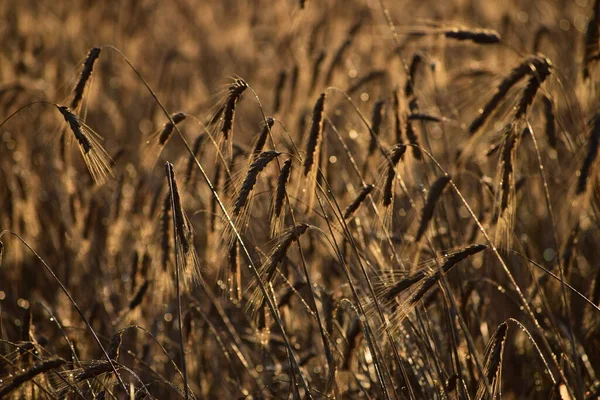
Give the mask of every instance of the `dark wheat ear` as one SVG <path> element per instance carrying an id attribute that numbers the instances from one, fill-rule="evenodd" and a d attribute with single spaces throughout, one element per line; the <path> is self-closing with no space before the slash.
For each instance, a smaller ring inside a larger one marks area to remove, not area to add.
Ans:
<path id="1" fill-rule="evenodd" d="M 346 220 L 353 216 L 360 206 L 366 199 L 369 194 L 371 193 L 375 186 L 371 184 L 366 184 L 361 190 L 358 196 L 344 209 L 343 214 L 343 218 Z"/>
<path id="2" fill-rule="evenodd" d="M 542 56 L 533 56 L 528 58 L 516 67 L 499 83 L 493 96 L 479 112 L 479 114 L 468 127 L 469 134 L 473 135 L 486 123 L 488 119 L 494 112 L 501 102 L 506 96 L 510 90 L 515 85 L 529 74 L 535 75 L 537 71 L 544 71 L 550 68 L 549 64 L 549 60 Z"/>
<path id="3" fill-rule="evenodd" d="M 481 377 L 479 383 L 475 399 L 480 400 L 487 398 L 487 392 L 486 385 L 483 379 L 487 379 L 489 386 L 492 390 L 493 399 L 499 391 L 500 379 L 502 366 L 504 346 L 506 341 L 506 337 L 508 326 L 506 322 L 505 323 L 500 324 L 491 338 L 485 351 L 484 358 L 485 377 Z"/>
<path id="4" fill-rule="evenodd" d="M 139 288 L 129 303 L 128 307 L 129 311 L 131 311 L 138 307 L 142 302 L 147 291 L 149 287 L 150 282 L 146 279 L 144 282 Z"/>
<path id="5" fill-rule="evenodd" d="M 591 176 L 592 168 L 597 157 L 598 151 L 600 144 L 600 113 L 594 117 L 591 128 L 587 154 L 578 173 L 578 178 L 576 192 L 578 194 L 586 193 L 589 177 Z"/>
<path id="6" fill-rule="evenodd" d="M 285 70 L 280 70 L 278 78 L 275 88 L 273 103 L 273 113 L 276 114 L 279 112 L 281 106 L 282 100 L 282 94 L 284 90 L 287 77 L 287 74 Z"/>
<path id="7" fill-rule="evenodd" d="M 238 230 L 244 231 L 248 220 L 251 203 L 252 195 L 258 179 L 258 175 L 266 168 L 269 163 L 282 153 L 275 151 L 266 151 L 259 154 L 249 167 L 245 177 L 237 193 L 233 206 L 232 216 L 236 225 Z M 233 230 L 231 226 L 227 226 L 224 232 L 225 241 L 230 245 L 236 240 Z"/>
<path id="8" fill-rule="evenodd" d="M 254 161 L 254 160 L 262 151 L 265 145 L 269 135 L 269 133 L 273 126 L 275 121 L 272 117 L 268 117 L 257 139 L 252 152 L 252 157 L 250 158 L 250 162 Z"/>
<path id="9" fill-rule="evenodd" d="M 447 256 L 445 260 L 439 269 L 425 278 L 422 284 L 408 300 L 408 306 L 411 307 L 415 305 L 424 298 L 425 294 L 436 284 L 439 282 L 442 273 L 446 274 L 461 261 L 486 249 L 487 245 L 478 244 L 476 245 L 471 245 L 454 252 Z"/>
<path id="10" fill-rule="evenodd" d="M 446 186 L 450 181 L 452 177 L 446 175 L 437 179 L 432 185 L 430 189 L 422 212 L 420 224 L 415 239 L 418 242 L 426 231 L 428 227 L 430 222 L 433 217 L 435 206 L 437 202 L 441 196 Z"/>
<path id="11" fill-rule="evenodd" d="M 288 183 L 291 175 L 292 165 L 292 159 L 288 158 L 284 163 L 279 174 L 277 181 L 277 186 L 273 203 L 271 218 L 271 237 L 274 237 L 279 234 L 284 219 L 283 206 L 286 199 Z"/>
<path id="12" fill-rule="evenodd" d="M 239 193 L 234 203 L 233 215 L 236 217 L 240 216 L 247 207 L 250 196 L 257 182 L 257 178 L 260 172 L 274 159 L 282 153 L 275 151 L 265 151 L 258 155 L 254 162 L 250 166 L 243 182 L 240 188 Z"/>
<path id="13" fill-rule="evenodd" d="M 41 361 L 41 362 L 8 378 L 0 388 L 0 398 L 4 398 L 27 382 L 31 381 L 38 375 L 47 373 L 60 367 L 66 364 L 66 360 L 59 358 L 50 358 Z"/>
<path id="14" fill-rule="evenodd" d="M 390 285 L 385 285 L 378 295 L 385 306 L 395 310 L 391 320 L 394 326 L 400 326 L 401 322 L 408 314 L 440 280 L 443 274 L 447 274 L 460 262 L 467 258 L 479 253 L 486 249 L 487 245 L 479 244 L 464 247 L 450 252 L 445 256 L 430 261 L 420 269 L 399 281 L 396 281 Z"/>
<path id="15" fill-rule="evenodd" d="M 381 126 L 384 118 L 384 112 L 385 100 L 379 100 L 374 103 L 372 111 L 371 126 L 372 133 L 368 150 L 368 156 L 370 156 L 374 153 L 377 148 L 377 138 L 379 135 L 381 130 Z"/>
<path id="16" fill-rule="evenodd" d="M 420 65 L 421 65 L 423 60 L 423 56 L 419 51 L 413 55 L 408 71 L 406 79 L 405 88 L 404 93 L 407 99 L 413 98 L 415 94 L 414 91 L 415 89 L 416 75 Z"/>
<path id="17" fill-rule="evenodd" d="M 190 288 L 192 283 L 201 282 L 198 260 L 194 246 L 194 232 L 190 222 L 185 213 L 183 207 L 181 197 L 176 180 L 173 165 L 169 162 L 165 162 L 165 171 L 167 182 L 169 186 L 170 201 L 172 210 L 176 241 L 176 256 L 179 261 L 183 275 L 183 282 L 185 287 Z"/>
<path id="18" fill-rule="evenodd" d="M 276 275 L 278 265 L 283 262 L 291 245 L 299 239 L 308 229 L 309 225 L 301 223 L 293 227 L 289 228 L 286 232 L 282 234 L 276 245 L 272 250 L 263 264 L 260 268 L 259 273 L 260 278 L 265 285 L 273 283 Z M 265 301 L 262 291 L 258 289 L 258 283 L 254 280 L 249 288 L 253 288 L 253 293 L 248 305 L 250 310 L 254 313 L 264 307 Z"/>
<path id="19" fill-rule="evenodd" d="M 173 119 L 174 124 L 170 121 L 166 122 L 158 137 L 158 141 L 159 145 L 164 146 L 168 141 L 172 135 L 173 131 L 174 131 L 175 125 L 185 120 L 186 116 L 183 112 L 177 112 L 170 117 Z"/>
<path id="20" fill-rule="evenodd" d="M 80 104 L 81 100 L 83 99 L 84 89 L 92 74 L 95 62 L 96 62 L 101 52 L 101 48 L 95 47 L 89 50 L 89 52 L 84 62 L 82 71 L 76 86 L 73 92 L 73 98 L 70 104 L 70 109 L 76 110 Z"/>
<path id="21" fill-rule="evenodd" d="M 106 151 L 99 142 L 100 137 L 82 122 L 78 118 L 68 107 L 56 105 L 57 108 L 68 124 L 77 142 L 86 165 L 95 183 L 101 185 L 113 176 L 110 165 L 112 160 Z"/>
<path id="22" fill-rule="evenodd" d="M 186 119 L 186 114 L 182 112 L 178 112 L 171 115 L 172 123 L 169 119 L 158 131 L 155 131 L 148 136 L 146 143 L 149 147 L 149 150 L 145 154 L 143 161 L 145 167 L 150 168 L 154 167 L 160 155 L 172 136 L 175 129 L 175 126 Z"/>
<path id="23" fill-rule="evenodd" d="M 555 120 L 556 120 L 552 100 L 548 96 L 544 95 L 542 99 L 544 107 L 545 125 L 545 131 L 548 142 L 553 149 L 557 149 L 558 140 L 557 136 Z"/>
<path id="24" fill-rule="evenodd" d="M 533 103 L 536 95 L 542 84 L 551 73 L 552 63 L 546 59 L 546 62 L 540 64 L 539 67 L 530 77 L 523 92 L 516 108 L 515 119 L 518 119 L 526 115 L 528 110 Z"/>
<path id="25" fill-rule="evenodd" d="M 248 84 L 242 79 L 237 79 L 229 86 L 229 91 L 222 113 L 222 118 L 223 122 L 221 127 L 221 131 L 223 138 L 228 145 L 227 147 L 229 150 L 228 154 L 232 154 L 233 138 L 232 138 L 234 122 L 236 106 L 238 101 L 244 92 L 248 88 Z"/>
<path id="26" fill-rule="evenodd" d="M 408 142 L 412 145 L 413 156 L 418 160 L 422 160 L 423 156 L 420 148 L 419 147 L 419 140 L 412 121 L 409 121 L 407 117 L 406 128 L 406 135 Z"/>
<path id="27" fill-rule="evenodd" d="M 300 79 L 300 69 L 297 64 L 292 68 L 291 75 L 289 81 L 288 107 L 292 107 L 296 100 L 296 96 L 298 88 L 298 84 Z"/>
<path id="28" fill-rule="evenodd" d="M 311 209 L 314 198 L 314 191 L 316 187 L 317 173 L 319 165 L 318 164 L 323 133 L 323 122 L 325 102 L 326 97 L 325 93 L 321 93 L 313 109 L 311 126 L 306 147 L 306 155 L 303 164 L 303 174 L 306 179 L 306 186 L 304 190 L 308 199 L 306 203 L 308 213 Z"/>
<path id="29" fill-rule="evenodd" d="M 493 30 L 487 29 L 475 29 L 457 28 L 453 28 L 448 30 L 443 33 L 446 38 L 462 41 L 470 41 L 477 44 L 494 44 L 499 43 L 501 39 L 499 33 Z"/>
<path id="30" fill-rule="evenodd" d="M 390 206 L 392 203 L 394 192 L 394 184 L 396 176 L 396 168 L 400 160 L 404 154 L 406 150 L 406 146 L 402 144 L 396 144 L 391 150 L 389 154 L 389 162 L 387 166 L 386 176 L 383 191 L 383 205 L 386 207 Z"/>

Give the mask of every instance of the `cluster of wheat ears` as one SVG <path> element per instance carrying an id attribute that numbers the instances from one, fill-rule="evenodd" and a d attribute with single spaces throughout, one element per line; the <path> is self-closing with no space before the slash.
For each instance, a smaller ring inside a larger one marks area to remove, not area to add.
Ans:
<path id="1" fill-rule="evenodd" d="M 2 47 L 0 57 L 0 398 L 166 399 L 237 398 L 495 399 L 500 398 L 600 399 L 600 225 L 600 113 L 597 92 L 600 74 L 600 0 L 513 2 L 449 1 L 396 2 L 380 0 L 244 2 L 236 0 L 194 3 L 180 0 L 172 2 L 124 1 L 118 7 L 74 1 L 72 6 L 10 1 L 0 6 Z M 99 45 L 78 53 L 87 42 L 115 43 Z"/>

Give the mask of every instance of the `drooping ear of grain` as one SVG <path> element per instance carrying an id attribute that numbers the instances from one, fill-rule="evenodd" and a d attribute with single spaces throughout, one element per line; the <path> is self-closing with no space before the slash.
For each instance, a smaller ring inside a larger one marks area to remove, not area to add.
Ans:
<path id="1" fill-rule="evenodd" d="M 425 113 L 411 113 L 410 115 L 409 113 L 407 120 L 410 121 L 432 122 L 438 122 L 438 123 L 443 121 L 443 119 L 444 118 L 433 115 Z"/>
<path id="2" fill-rule="evenodd" d="M 498 327 L 488 343 L 484 356 L 484 368 L 487 381 L 494 397 L 499 391 L 500 379 L 503 362 L 504 345 L 505 345 L 508 326 L 506 322 L 502 322 Z M 481 376 L 475 399 L 482 400 L 487 398 L 487 391 L 485 383 L 481 380 L 485 378 Z"/>
<path id="3" fill-rule="evenodd" d="M 417 272 L 410 276 L 400 281 L 396 284 L 392 286 L 384 292 L 383 298 L 387 301 L 391 301 L 395 298 L 415 285 L 419 283 L 424 279 L 426 275 L 425 271 L 422 270 Z"/>
<path id="4" fill-rule="evenodd" d="M 271 218 L 271 236 L 273 237 L 278 234 L 283 220 L 283 207 L 286 197 L 288 184 L 292 169 L 292 158 L 288 158 L 284 163 L 278 176 L 277 182 L 277 186 L 273 203 L 273 208 Z"/>
<path id="5" fill-rule="evenodd" d="M 106 151 L 97 140 L 96 135 L 92 130 L 80 121 L 77 117 L 68 107 L 56 105 L 57 108 L 69 126 L 78 144 L 85 163 L 95 183 L 99 185 L 103 184 L 109 177 L 113 176 L 110 165 L 112 160 Z"/>
<path id="6" fill-rule="evenodd" d="M 323 126 L 323 117 L 325 101 L 325 93 L 322 93 L 319 97 L 313 109 L 311 129 L 310 128 L 309 136 L 306 148 L 306 157 L 304 161 L 304 176 L 308 176 L 316 162 L 322 136 Z"/>
<path id="7" fill-rule="evenodd" d="M 70 104 L 70 109 L 76 110 L 80 104 L 81 100 L 83 99 L 84 89 L 92 74 L 95 62 L 96 62 L 101 52 L 101 48 L 95 47 L 89 50 L 87 57 L 84 62 L 82 71 L 80 75 L 79 79 L 73 92 L 73 98 Z"/>
<path id="8" fill-rule="evenodd" d="M 313 109 L 311 126 L 306 147 L 306 155 L 303 164 L 303 174 L 306 179 L 306 185 L 302 188 L 307 198 L 306 205 L 306 211 L 310 212 L 313 204 L 319 166 L 320 152 L 323 137 L 324 119 L 325 93 L 321 93 Z"/>
<path id="9" fill-rule="evenodd" d="M 591 128 L 587 154 L 579 171 L 576 192 L 577 194 L 581 194 L 585 192 L 587 187 L 589 178 L 592 174 L 592 168 L 597 157 L 598 152 L 598 148 L 600 145 L 600 113 L 594 117 Z"/>
<path id="10" fill-rule="evenodd" d="M 453 253 L 449 256 L 446 259 L 439 269 L 432 275 L 425 278 L 422 285 L 410 298 L 408 302 L 408 306 L 415 306 L 433 286 L 439 282 L 442 273 L 446 274 L 461 261 L 486 249 L 487 245 L 471 245 Z"/>
<path id="11" fill-rule="evenodd" d="M 261 267 L 259 272 L 260 278 L 265 284 L 272 283 L 275 277 L 277 271 L 277 267 L 285 258 L 290 246 L 302 236 L 308 229 L 309 225 L 301 223 L 295 226 L 290 228 L 284 233 L 281 236 L 277 242 L 277 244 L 269 254 L 267 258 Z M 257 286 L 258 284 L 254 282 L 255 289 L 250 302 L 249 301 L 249 306 L 255 310 L 260 310 L 264 305 L 265 300 L 262 293 Z"/>
<path id="12" fill-rule="evenodd" d="M 370 184 L 366 184 L 361 190 L 358 196 L 344 209 L 343 214 L 343 218 L 346 220 L 353 216 L 354 214 L 372 191 L 374 189 L 374 185 Z"/>
<path id="13" fill-rule="evenodd" d="M 251 192 L 256 184 L 259 173 L 274 159 L 282 153 L 275 151 L 266 151 L 261 153 L 251 165 L 242 184 L 238 195 L 234 205 L 233 215 L 236 216 L 240 215 L 242 211 L 246 206 Z"/>
<path id="14" fill-rule="evenodd" d="M 221 133 L 225 142 L 227 143 L 228 154 L 231 155 L 233 146 L 233 139 L 232 137 L 236 106 L 238 101 L 244 92 L 248 87 L 247 83 L 241 79 L 236 79 L 233 84 L 229 88 L 229 92 L 223 109 L 222 116 L 223 122 L 221 128 Z"/>
<path id="15" fill-rule="evenodd" d="M 383 190 L 383 205 L 386 207 L 390 206 L 392 202 L 394 191 L 394 183 L 396 176 L 396 168 L 400 160 L 404 154 L 406 150 L 406 146 L 402 144 L 397 144 L 391 149 L 389 156 L 389 162 L 387 168 L 386 177 Z"/>
<path id="16" fill-rule="evenodd" d="M 130 312 L 131 311 L 138 307 L 141 303 L 149 287 L 149 282 L 150 281 L 146 280 L 144 282 L 137 291 L 133 298 L 131 300 L 128 307 Z"/>
<path id="17" fill-rule="evenodd" d="M 175 220 L 175 230 L 176 230 L 178 239 L 183 247 L 183 251 L 187 253 L 191 245 L 190 241 L 191 237 L 191 231 L 184 216 L 183 208 L 180 194 L 175 177 L 173 166 L 170 162 L 165 163 L 165 168 L 170 191 L 171 202 Z"/>
<path id="18" fill-rule="evenodd" d="M 65 120 L 68 124 L 74 135 L 84 154 L 88 154 L 92 148 L 92 144 L 89 137 L 83 132 L 81 125 L 77 117 L 71 111 L 68 107 L 64 106 L 57 106 L 58 110 L 63 116 Z"/>
<path id="19" fill-rule="evenodd" d="M 483 109 L 479 110 L 479 114 L 469 126 L 468 130 L 470 135 L 474 135 L 486 122 L 491 115 L 512 88 L 528 74 L 535 74 L 539 70 L 544 71 L 547 67 L 547 59 L 542 56 L 532 56 L 525 60 L 511 71 L 499 84 L 492 98 L 487 102 Z"/>
<path id="20" fill-rule="evenodd" d="M 413 55 L 408 71 L 408 75 L 406 79 L 405 88 L 404 93 L 407 99 L 409 99 L 415 95 L 414 91 L 415 87 L 416 77 L 417 71 L 423 60 L 423 56 L 419 51 Z"/>
<path id="21" fill-rule="evenodd" d="M 412 148 L 413 156 L 418 160 L 422 160 L 423 157 L 421 149 L 419 147 L 419 140 L 416 132 L 415 131 L 414 126 L 412 122 L 407 120 L 406 127 L 406 134 L 408 142 L 413 145 Z"/>
<path id="22" fill-rule="evenodd" d="M 282 100 L 282 94 L 284 90 L 287 77 L 285 70 L 281 70 L 279 73 L 277 82 L 275 88 L 274 96 L 273 101 L 273 113 L 276 114 L 279 112 L 281 106 Z"/>
<path id="23" fill-rule="evenodd" d="M 553 149 L 557 149 L 558 138 L 557 137 L 555 119 L 556 121 L 552 100 L 548 96 L 544 95 L 542 99 L 544 107 L 545 125 L 545 131 L 548 142 Z"/>
<path id="24" fill-rule="evenodd" d="M 37 376 L 48 372 L 58 368 L 66 364 L 66 360 L 59 358 L 49 358 L 51 359 L 46 359 L 30 368 L 23 371 L 7 379 L 3 379 L 4 383 L 0 388 L 0 398 L 4 398 L 27 382 L 32 380 Z"/>
<path id="25" fill-rule="evenodd" d="M 257 139 L 254 147 L 252 153 L 253 159 L 261 153 L 266 143 L 270 130 L 274 124 L 274 119 L 269 117 L 268 117 Z"/>
<path id="26" fill-rule="evenodd" d="M 446 175 L 437 179 L 433 184 L 430 189 L 422 212 L 420 224 L 415 239 L 418 242 L 426 231 L 428 227 L 430 222 L 433 217 L 435 206 L 442 194 L 444 189 L 451 179 L 451 176 Z"/>
<path id="27" fill-rule="evenodd" d="M 515 114 L 515 119 L 518 119 L 526 115 L 528 110 L 533 103 L 536 95 L 542 84 L 551 73 L 551 64 L 549 60 L 546 60 L 546 62 L 539 65 L 539 67 L 530 77 L 518 103 Z"/>
<path id="28" fill-rule="evenodd" d="M 400 299 L 401 306 L 400 311 L 405 314 L 415 305 L 424 298 L 425 294 L 434 286 L 439 282 L 442 273 L 446 274 L 460 262 L 486 249 L 488 245 L 479 244 L 475 245 L 470 245 L 450 253 L 441 260 L 432 264 L 433 272 L 428 268 L 421 269 L 385 289 L 382 293 L 381 297 L 386 303 L 390 303 L 396 298 Z"/>
<path id="29" fill-rule="evenodd" d="M 165 146 L 168 141 L 172 135 L 175 125 L 183 121 L 186 117 L 185 113 L 181 112 L 177 112 L 170 117 L 173 119 L 174 124 L 170 121 L 166 122 L 163 127 L 163 128 L 158 136 L 158 142 L 160 146 Z"/>
<path id="30" fill-rule="evenodd" d="M 169 188 L 170 202 L 172 213 L 172 218 L 175 231 L 176 242 L 175 243 L 176 255 L 181 265 L 181 270 L 183 274 L 183 279 L 184 287 L 189 288 L 192 283 L 200 281 L 200 273 L 198 261 L 193 242 L 194 238 L 194 232 L 190 222 L 185 214 L 179 189 L 177 183 L 173 165 L 169 162 L 165 162 L 165 172 Z"/>
<path id="31" fill-rule="evenodd" d="M 371 131 L 370 142 L 368 150 L 368 155 L 371 156 L 377 148 L 378 144 L 377 139 L 379 135 L 381 130 L 381 126 L 384 118 L 384 112 L 385 100 L 379 100 L 374 103 L 372 111 L 371 126 Z"/>
<path id="32" fill-rule="evenodd" d="M 298 240 L 307 230 L 309 226 L 307 224 L 301 223 L 289 229 L 282 237 L 271 254 L 265 265 L 261 268 L 264 272 L 267 282 L 269 282 L 273 279 L 277 265 L 283 261 L 291 244 Z"/>
<path id="33" fill-rule="evenodd" d="M 476 29 L 472 30 L 461 28 L 454 28 L 444 32 L 444 36 L 447 38 L 462 41 L 470 41 L 477 44 L 495 44 L 500 42 L 500 35 L 496 31 L 484 29 Z"/>

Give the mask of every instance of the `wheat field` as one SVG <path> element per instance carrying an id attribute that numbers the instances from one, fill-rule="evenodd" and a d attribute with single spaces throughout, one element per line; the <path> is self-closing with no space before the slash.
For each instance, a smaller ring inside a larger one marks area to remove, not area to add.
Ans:
<path id="1" fill-rule="evenodd" d="M 0 310 L 0 399 L 35 399 L 598 399 L 600 395 L 600 159 L 600 0 L 490 1 L 335 0 L 105 1 L 6 0 L 0 4 Z"/>

